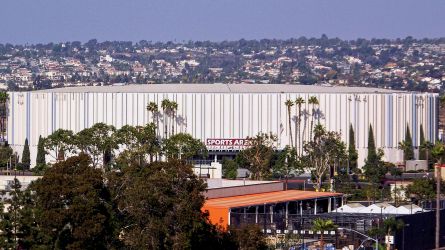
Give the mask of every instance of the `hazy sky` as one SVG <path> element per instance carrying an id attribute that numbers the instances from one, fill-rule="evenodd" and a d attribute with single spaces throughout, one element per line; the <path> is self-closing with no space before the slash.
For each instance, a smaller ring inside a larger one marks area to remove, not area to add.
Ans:
<path id="1" fill-rule="evenodd" d="M 419 38 L 445 37 L 445 0 L 287 0 L 3 0 L 0 6 L 0 43 L 28 43 L 74 41 L 86 41 L 96 37 L 99 41 L 108 40 L 125 40 L 138 41 L 143 39 L 154 41 L 210 40 L 217 41 L 226 40 L 272 38 L 286 38 L 303 36 L 312 37 L 319 37 L 324 33 L 331 37 L 339 37 L 344 39 L 367 38 L 390 38 L 405 37 L 409 35 Z"/>

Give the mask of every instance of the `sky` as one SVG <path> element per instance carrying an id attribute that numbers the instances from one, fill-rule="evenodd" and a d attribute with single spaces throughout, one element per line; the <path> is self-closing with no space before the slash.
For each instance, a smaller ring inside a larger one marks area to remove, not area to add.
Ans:
<path id="1" fill-rule="evenodd" d="M 141 40 L 154 41 L 177 41 L 200 40 L 221 41 L 226 40 L 274 38 L 281 39 L 304 36 L 309 37 L 319 37 L 323 34 L 344 39 L 369 38 L 403 38 L 407 36 L 418 38 L 430 38 L 445 37 L 445 0 L 233 0 L 3 0 L 0 9 L 0 43 L 27 44 L 54 42 L 77 41 L 85 42 L 94 38 L 100 41 L 111 40 L 132 41 L 136 42 Z"/>

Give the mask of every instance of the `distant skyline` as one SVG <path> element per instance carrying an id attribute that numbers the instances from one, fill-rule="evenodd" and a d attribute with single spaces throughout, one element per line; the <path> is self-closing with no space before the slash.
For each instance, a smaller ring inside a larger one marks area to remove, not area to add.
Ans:
<path id="1" fill-rule="evenodd" d="M 3 2 L 0 11 L 0 43 L 22 44 L 75 41 L 85 42 L 91 39 L 129 41 L 175 41 L 202 40 L 221 41 L 226 40 L 274 38 L 281 39 L 304 36 L 309 37 L 320 37 L 323 33 L 330 37 L 338 37 L 342 39 L 371 38 L 403 38 L 407 36 L 418 38 L 432 38 L 445 37 L 445 19 L 443 15 L 445 8 L 445 0 L 370 0 L 366 1 L 358 0 L 186 0 L 78 0 L 74 1 L 62 0 L 16 0 Z"/>

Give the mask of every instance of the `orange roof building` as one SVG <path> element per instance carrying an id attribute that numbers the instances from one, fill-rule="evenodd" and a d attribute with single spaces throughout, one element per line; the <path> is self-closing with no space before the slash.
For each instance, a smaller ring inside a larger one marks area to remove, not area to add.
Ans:
<path id="1" fill-rule="evenodd" d="M 314 214 L 328 212 L 342 205 L 343 201 L 343 194 L 339 193 L 306 191 L 296 190 L 289 190 L 285 191 L 280 191 L 252 194 L 227 197 L 210 199 L 206 200 L 202 210 L 209 213 L 209 218 L 212 223 L 226 228 L 233 223 L 235 219 L 234 214 L 237 214 L 244 218 L 250 217 L 252 222 L 259 223 L 262 219 L 267 214 L 268 223 L 274 223 L 274 217 L 276 214 L 283 215 L 286 219 L 289 214 Z"/>

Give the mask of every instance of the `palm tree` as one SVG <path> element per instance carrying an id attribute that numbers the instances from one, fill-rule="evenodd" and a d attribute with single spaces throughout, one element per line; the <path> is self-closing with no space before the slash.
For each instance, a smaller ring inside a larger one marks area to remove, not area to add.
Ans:
<path id="1" fill-rule="evenodd" d="M 158 105 L 154 102 L 149 102 L 149 103 L 146 108 L 148 112 L 151 112 L 152 114 L 153 123 L 155 123 L 155 121 L 156 115 L 155 115 L 158 111 Z"/>
<path id="2" fill-rule="evenodd" d="M 285 103 L 286 107 L 287 105 L 288 116 L 288 120 L 289 132 L 291 144 L 290 146 L 293 147 L 293 138 L 292 134 L 291 119 L 291 108 L 294 104 L 291 100 L 287 100 Z"/>
<path id="3" fill-rule="evenodd" d="M 6 122 L 7 116 L 7 103 L 9 99 L 9 96 L 7 92 L 1 91 L 0 94 L 0 127 L 1 141 L 4 141 L 5 139 L 6 126 L 7 120 Z"/>
<path id="4" fill-rule="evenodd" d="M 172 121 L 171 122 L 171 135 L 175 134 L 174 133 L 174 128 L 175 122 L 176 112 L 178 108 L 178 104 L 174 101 L 170 102 L 170 112 Z"/>
<path id="5" fill-rule="evenodd" d="M 428 167 L 429 167 L 429 157 L 431 152 L 431 148 L 432 149 L 434 145 L 430 142 L 428 141 L 424 141 L 420 146 L 420 150 L 424 151 Z"/>
<path id="6" fill-rule="evenodd" d="M 312 140 L 312 133 L 313 127 L 315 116 L 315 106 L 319 104 L 319 102 L 316 96 L 311 96 L 308 101 L 308 103 L 312 105 L 311 121 L 310 130 L 310 140 Z"/>
<path id="7" fill-rule="evenodd" d="M 169 116 L 170 110 L 170 101 L 168 99 L 164 99 L 161 104 L 161 107 L 163 111 L 164 129 L 164 135 L 165 135 L 164 139 L 166 139 L 168 136 L 168 129 L 167 116 Z"/>
<path id="8" fill-rule="evenodd" d="M 332 220 L 328 219 L 316 218 L 313 222 L 312 230 L 315 232 L 321 231 L 320 232 L 320 248 L 323 249 L 324 249 L 324 238 L 323 240 L 324 231 L 328 231 L 335 230 L 337 227 Z"/>
<path id="9" fill-rule="evenodd" d="M 298 156 L 298 151 L 300 147 L 299 148 L 299 143 L 302 144 L 302 140 L 300 131 L 301 119 L 302 112 L 301 107 L 305 102 L 305 101 L 302 97 L 298 97 L 295 102 L 297 108 L 298 108 L 297 112 L 296 127 L 296 142 L 297 154 Z M 297 133 L 299 138 L 297 143 Z"/>
<path id="10" fill-rule="evenodd" d="M 157 132 L 158 135 L 159 126 L 158 117 L 158 105 L 154 102 L 150 102 L 147 106 L 147 111 L 152 113 L 153 124 L 156 124 Z"/>
<path id="11" fill-rule="evenodd" d="M 411 146 L 406 140 L 402 140 L 404 141 L 399 142 L 398 149 L 402 150 L 404 153 L 404 157 L 405 165 L 407 160 L 411 160 L 407 158 L 407 156 L 406 152 L 410 150 Z"/>
<path id="12" fill-rule="evenodd" d="M 401 230 L 405 225 L 405 224 L 402 219 L 397 219 L 394 217 L 392 217 L 385 220 L 384 219 L 383 225 L 386 235 L 389 236 L 393 235 L 395 232 Z M 387 249 L 390 249 L 390 245 L 391 244 L 387 243 Z"/>

